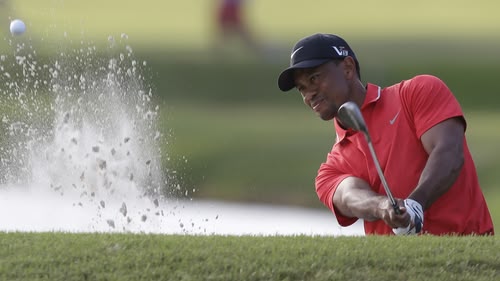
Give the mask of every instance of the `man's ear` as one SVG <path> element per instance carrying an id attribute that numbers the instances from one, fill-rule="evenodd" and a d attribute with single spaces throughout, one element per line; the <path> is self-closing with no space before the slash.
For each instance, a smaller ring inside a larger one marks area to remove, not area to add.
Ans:
<path id="1" fill-rule="evenodd" d="M 349 56 L 344 59 L 344 72 L 346 76 L 346 78 L 351 79 L 356 75 L 356 65 L 354 59 L 351 57 Z"/>

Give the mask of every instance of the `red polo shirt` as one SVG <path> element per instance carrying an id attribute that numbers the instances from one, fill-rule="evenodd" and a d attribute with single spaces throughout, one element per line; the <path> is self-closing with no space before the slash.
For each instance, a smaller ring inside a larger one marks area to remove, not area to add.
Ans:
<path id="1" fill-rule="evenodd" d="M 373 145 L 388 184 L 394 196 L 398 198 L 407 198 L 417 185 L 428 156 L 421 143 L 420 138 L 428 129 L 449 118 L 458 117 L 465 121 L 460 105 L 446 85 L 436 77 L 428 75 L 421 75 L 384 89 L 368 83 L 366 97 L 361 110 L 371 137 Z M 464 164 L 460 174 L 451 188 L 425 211 L 423 232 L 437 235 L 454 233 L 459 235 L 493 233 L 493 224 L 482 192 L 480 188 L 474 164 L 464 136 Z M 345 226 L 353 224 L 358 218 L 347 218 L 335 210 L 332 199 L 337 187 L 341 181 L 350 176 L 358 177 L 366 181 L 376 193 L 386 194 L 377 172 L 363 133 L 342 129 L 335 120 L 337 139 L 325 162 L 320 166 L 316 180 L 316 190 L 319 198 L 335 215 L 340 225 Z M 364 221 L 365 234 L 393 234 L 392 229 L 381 220 L 370 222 Z"/>

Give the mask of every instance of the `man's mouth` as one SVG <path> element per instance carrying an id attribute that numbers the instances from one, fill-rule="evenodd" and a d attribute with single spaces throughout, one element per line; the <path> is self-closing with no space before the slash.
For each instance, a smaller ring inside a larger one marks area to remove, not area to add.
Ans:
<path id="1" fill-rule="evenodd" d="M 312 104 L 311 102 L 311 106 L 314 111 L 318 111 L 321 104 L 322 104 L 323 100 L 324 99 L 320 99 L 316 101 L 315 100 Z"/>

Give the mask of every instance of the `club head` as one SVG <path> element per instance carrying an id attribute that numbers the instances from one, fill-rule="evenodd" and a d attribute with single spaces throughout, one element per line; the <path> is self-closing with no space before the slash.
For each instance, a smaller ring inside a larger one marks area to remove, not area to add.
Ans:
<path id="1" fill-rule="evenodd" d="M 366 134 L 368 133 L 364 119 L 358 106 L 352 101 L 348 101 L 340 106 L 338 110 L 338 117 L 341 123 L 345 126 L 354 130 L 362 132 Z"/>

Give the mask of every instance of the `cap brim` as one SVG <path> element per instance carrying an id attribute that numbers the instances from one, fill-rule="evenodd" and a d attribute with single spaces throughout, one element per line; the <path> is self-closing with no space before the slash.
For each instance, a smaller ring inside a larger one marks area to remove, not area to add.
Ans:
<path id="1" fill-rule="evenodd" d="M 308 60 L 302 61 L 282 71 L 278 78 L 278 85 L 280 89 L 281 90 L 285 92 L 290 90 L 295 87 L 294 77 L 293 75 L 295 70 L 298 69 L 309 68 L 318 66 L 331 60 L 331 58 L 327 58 L 329 59 L 320 59 Z"/>

